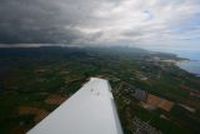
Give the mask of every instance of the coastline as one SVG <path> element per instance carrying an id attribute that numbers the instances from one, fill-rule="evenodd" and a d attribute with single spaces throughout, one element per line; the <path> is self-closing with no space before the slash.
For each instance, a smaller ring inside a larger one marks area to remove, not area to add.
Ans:
<path id="1" fill-rule="evenodd" d="M 172 63 L 179 68 L 197 77 L 200 77 L 200 50 L 198 49 L 170 49 L 160 48 L 154 47 L 156 48 L 148 48 L 148 50 L 156 52 L 174 54 L 175 56 L 175 57 L 171 63 Z"/>
<path id="2" fill-rule="evenodd" d="M 196 77 L 200 77 L 200 61 L 196 60 L 194 60 L 188 59 L 190 60 L 185 60 L 177 61 L 175 65 L 180 68 L 186 71 L 191 74 L 195 75 Z"/>

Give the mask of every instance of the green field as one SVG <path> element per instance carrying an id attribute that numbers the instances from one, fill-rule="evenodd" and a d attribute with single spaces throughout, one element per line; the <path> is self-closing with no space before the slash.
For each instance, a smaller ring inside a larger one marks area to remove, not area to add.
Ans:
<path id="1" fill-rule="evenodd" d="M 133 133 L 131 120 L 136 116 L 145 121 L 151 120 L 149 123 L 154 127 L 166 134 L 185 134 L 200 133 L 200 129 L 198 127 L 200 124 L 200 102 L 199 98 L 190 96 L 190 92 L 199 92 L 200 88 L 200 79 L 180 69 L 174 65 L 165 64 L 167 63 L 150 61 L 154 55 L 153 55 L 147 51 L 139 49 L 113 48 L 58 48 L 48 48 L 27 48 L 0 49 L 0 85 L 1 83 L 0 90 L 0 133 L 5 134 L 14 133 L 24 133 L 39 122 L 34 121 L 36 114 L 29 114 L 19 115 L 19 108 L 23 106 L 36 108 L 45 110 L 49 113 L 53 111 L 58 105 L 51 105 L 44 102 L 50 96 L 55 94 L 71 96 L 91 77 L 102 77 L 109 80 L 113 89 L 113 92 L 118 109 L 119 114 L 125 134 Z M 146 90 L 147 92 L 172 101 L 176 104 L 181 103 L 196 109 L 196 113 L 191 113 L 176 105 L 170 112 L 166 112 L 159 109 L 151 111 L 144 109 L 139 103 L 131 94 L 132 90 L 136 89 Z M 181 60 L 176 57 L 165 55 L 165 59 L 170 58 Z M 168 120 L 160 118 L 161 114 L 166 115 Z M 141 80 L 141 77 L 147 77 L 147 80 Z M 181 87 L 188 87 L 185 89 Z M 128 101 L 131 103 L 124 103 Z"/>

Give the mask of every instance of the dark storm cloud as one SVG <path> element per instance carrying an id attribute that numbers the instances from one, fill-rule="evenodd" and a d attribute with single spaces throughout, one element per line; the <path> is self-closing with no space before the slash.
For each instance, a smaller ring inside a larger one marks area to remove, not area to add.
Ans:
<path id="1" fill-rule="evenodd" d="M 94 11 L 100 7 L 106 1 L 100 0 L 99 2 L 91 0 L 2 0 L 0 6 L 0 43 L 6 43 L 10 44 L 21 43 L 64 43 L 68 44 L 81 43 L 95 43 L 96 40 L 102 36 L 102 31 L 98 29 L 100 28 L 102 23 L 98 24 L 100 18 L 94 16 Z M 110 2 L 118 2 L 116 1 L 110 0 Z M 107 22 L 103 20 L 102 24 Z"/>
<path id="2" fill-rule="evenodd" d="M 198 43 L 200 32 L 199 28 L 200 24 L 196 15 L 200 13 L 198 0 L 180 0 L 176 1 L 146 0 L 0 0 L 0 44 L 33 43 L 47 43 L 80 44 L 120 44 L 120 42 L 128 42 L 128 44 L 154 44 L 163 45 L 162 40 L 166 44 L 173 44 L 174 40 L 178 44 L 185 42 L 184 38 L 195 39 Z M 176 29 L 184 29 L 180 27 L 186 27 L 186 23 L 189 28 L 181 31 Z"/>
<path id="3" fill-rule="evenodd" d="M 67 43 L 71 43 L 75 40 L 81 36 L 79 33 L 71 29 L 64 29 L 65 26 L 74 24 L 79 23 L 74 15 L 73 17 L 71 12 L 79 11 L 79 7 L 68 7 L 68 3 L 70 5 L 70 1 L 66 2 L 59 0 L 55 2 L 48 0 L 2 0 L 0 6 L 0 43 L 31 43 L 31 42 L 35 43 L 39 42 L 40 43 L 53 43 L 57 42 L 61 43 L 63 42 Z M 76 13 L 73 14 L 76 15 Z"/>

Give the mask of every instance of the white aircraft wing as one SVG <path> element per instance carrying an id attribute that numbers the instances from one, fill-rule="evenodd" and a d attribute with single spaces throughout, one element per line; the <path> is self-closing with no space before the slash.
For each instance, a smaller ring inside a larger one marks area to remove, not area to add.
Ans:
<path id="1" fill-rule="evenodd" d="M 121 126 L 116 109 L 116 108 L 112 94 L 110 85 L 107 80 L 102 79 L 98 78 L 91 78 L 89 82 L 88 82 L 78 91 L 71 97 L 62 104 L 54 111 L 50 114 L 33 128 L 26 134 L 123 134 Z"/>

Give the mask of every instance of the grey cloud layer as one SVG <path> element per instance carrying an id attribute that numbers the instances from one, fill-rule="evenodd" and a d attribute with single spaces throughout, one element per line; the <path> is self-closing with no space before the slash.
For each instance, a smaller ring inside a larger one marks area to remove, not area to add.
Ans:
<path id="1" fill-rule="evenodd" d="M 155 0 L 97 0 L 99 1 L 93 0 L 1 0 L 0 9 L 0 43 L 55 43 L 78 44 L 113 44 L 121 42 L 128 42 L 131 44 L 153 44 L 159 42 L 169 42 L 176 40 L 184 40 L 188 38 L 192 39 L 194 33 L 196 38 L 200 38 L 195 34 L 199 34 L 199 23 L 197 23 L 186 30 L 182 30 L 182 27 L 190 21 L 199 21 L 200 19 L 195 20 L 200 13 L 200 8 L 198 0 L 179 0 L 175 1 Z M 190 36 L 186 35 L 190 34 Z"/>

